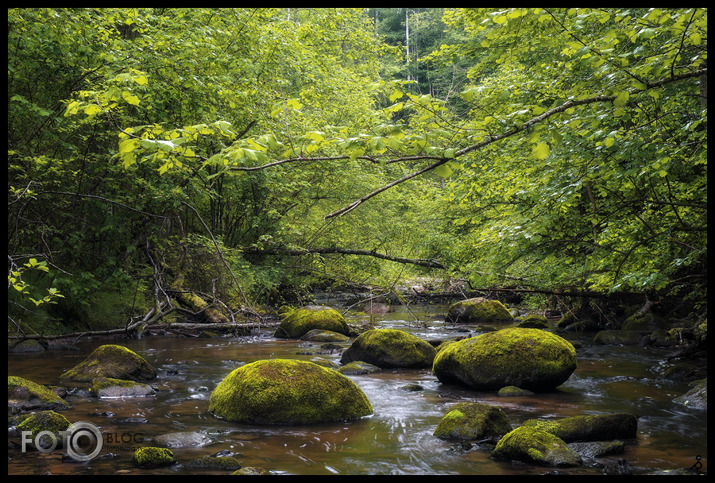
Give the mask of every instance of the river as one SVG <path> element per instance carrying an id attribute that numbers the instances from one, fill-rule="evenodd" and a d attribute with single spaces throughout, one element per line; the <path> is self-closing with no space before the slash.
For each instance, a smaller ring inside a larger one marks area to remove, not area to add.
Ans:
<path id="1" fill-rule="evenodd" d="M 35 451 L 23 452 L 9 444 L 8 474 L 59 474 L 68 475 L 135 474 L 227 474 L 231 471 L 197 469 L 186 464 L 193 459 L 229 449 L 244 466 L 259 466 L 275 474 L 454 474 L 515 475 L 554 472 L 561 474 L 603 474 L 603 466 L 617 466 L 625 461 L 633 474 L 692 467 L 700 454 L 704 471 L 707 467 L 707 411 L 687 408 L 671 401 L 689 389 L 686 382 L 663 379 L 663 349 L 591 345 L 592 334 L 582 337 L 583 346 L 577 350 L 578 367 L 572 376 L 553 392 L 523 397 L 500 398 L 495 392 L 482 392 L 440 383 L 430 370 L 386 370 L 370 375 L 348 376 L 364 391 L 374 407 L 374 415 L 355 422 L 283 427 L 242 425 L 218 419 L 207 412 L 210 393 L 225 376 L 244 363 L 266 358 L 289 358 L 305 360 L 320 357 L 338 363 L 340 354 L 311 355 L 321 344 L 272 338 L 272 330 L 257 330 L 249 337 L 193 338 L 152 335 L 139 340 L 86 340 L 78 342 L 79 351 L 56 351 L 28 354 L 8 354 L 8 374 L 23 377 L 41 384 L 63 385 L 58 376 L 84 359 L 95 347 L 107 343 L 119 343 L 139 353 L 157 369 L 156 396 L 143 398 L 109 399 L 69 396 L 72 409 L 61 412 L 72 422 L 87 421 L 101 428 L 105 444 L 98 458 L 82 463 L 63 461 L 63 450 L 42 453 Z M 638 435 L 634 440 L 626 441 L 625 452 L 575 468 L 548 468 L 491 459 L 489 450 L 478 445 L 466 446 L 436 438 L 431 434 L 451 404 L 470 401 L 501 406 L 514 427 L 531 418 L 553 418 L 587 414 L 626 412 L 638 415 Z M 388 313 L 374 319 L 379 327 L 404 329 L 428 340 L 461 335 L 478 336 L 473 325 L 469 334 L 444 321 L 445 307 L 434 306 Z M 150 470 L 132 466 L 132 449 L 151 444 L 151 439 L 160 434 L 185 431 L 202 432 L 211 442 L 201 447 L 172 449 L 179 464 Z M 348 315 L 350 321 L 366 321 L 367 315 Z M 422 390 L 405 390 L 407 384 L 418 384 Z"/>

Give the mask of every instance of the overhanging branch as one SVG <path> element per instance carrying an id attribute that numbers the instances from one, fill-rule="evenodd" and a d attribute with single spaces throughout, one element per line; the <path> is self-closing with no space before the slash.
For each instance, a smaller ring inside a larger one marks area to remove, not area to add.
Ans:
<path id="1" fill-rule="evenodd" d="M 577 106 L 615 101 L 618 96 L 614 95 L 602 95 L 583 99 L 571 99 L 558 106 L 547 111 L 504 133 L 494 136 L 487 136 L 480 142 L 464 148 L 456 152 L 453 158 L 442 158 L 430 165 L 383 186 L 342 208 L 324 216 L 325 219 L 344 215 L 356 208 L 365 201 L 401 183 L 430 171 L 454 159 L 524 131 L 534 125 L 539 123 L 552 116 Z M 644 88 L 636 88 L 628 91 L 628 96 L 670 83 L 689 78 L 699 77 L 707 73 L 707 68 L 677 75 L 650 83 L 646 83 Z"/>

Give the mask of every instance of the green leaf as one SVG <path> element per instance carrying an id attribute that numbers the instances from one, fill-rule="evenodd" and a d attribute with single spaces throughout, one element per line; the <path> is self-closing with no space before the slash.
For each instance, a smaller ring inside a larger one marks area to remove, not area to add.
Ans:
<path id="1" fill-rule="evenodd" d="M 617 95 L 616 99 L 613 102 L 614 106 L 616 107 L 620 107 L 624 105 L 628 102 L 629 98 L 629 94 L 626 90 Z"/>
<path id="2" fill-rule="evenodd" d="M 536 145 L 532 151 L 532 156 L 539 160 L 542 160 L 549 156 L 550 152 L 550 148 L 548 144 L 543 142 Z"/>
<path id="3" fill-rule="evenodd" d="M 446 163 L 444 164 L 439 166 L 435 169 L 435 173 L 439 176 L 443 178 L 448 178 L 453 172 L 451 168 Z"/>

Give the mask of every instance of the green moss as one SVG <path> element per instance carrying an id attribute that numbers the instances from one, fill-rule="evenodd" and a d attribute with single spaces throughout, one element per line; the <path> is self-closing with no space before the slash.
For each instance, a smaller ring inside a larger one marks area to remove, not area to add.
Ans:
<path id="1" fill-rule="evenodd" d="M 218 385 L 211 395 L 208 409 L 215 415 L 229 420 L 252 424 L 303 424 L 329 421 L 352 420 L 371 414 L 373 409 L 369 401 L 360 388 L 348 378 L 337 372 L 310 362 L 284 359 L 256 361 L 234 370 Z"/>
<path id="2" fill-rule="evenodd" d="M 8 376 L 8 406 L 19 407 L 23 409 L 39 408 L 43 407 L 57 409 L 65 409 L 71 406 L 49 389 L 34 382 L 17 376 Z"/>
<path id="3" fill-rule="evenodd" d="M 448 320 L 455 322 L 475 323 L 480 322 L 505 322 L 512 321 L 514 317 L 502 303 L 496 300 L 488 300 L 481 297 L 456 302 L 449 307 L 447 316 Z"/>
<path id="4" fill-rule="evenodd" d="M 565 442 L 556 436 L 538 429 L 521 426 L 506 434 L 497 444 L 491 456 L 498 459 L 510 459 L 525 460 L 531 463 L 542 465 L 565 466 L 575 466 L 581 464 L 581 458 L 576 452 L 567 447 Z"/>
<path id="5" fill-rule="evenodd" d="M 567 442 L 582 441 L 594 441 L 624 438 L 635 438 L 637 430 L 637 420 L 634 415 L 623 413 L 613 414 L 578 416 L 549 420 L 543 420 L 531 419 L 524 422 L 523 426 L 548 432 Z"/>
<path id="6" fill-rule="evenodd" d="M 339 333 L 345 335 L 349 335 L 349 329 L 347 323 L 342 315 L 334 309 L 322 306 L 308 306 L 283 312 L 283 320 L 275 333 L 275 337 L 290 338 L 299 338 L 313 329 L 327 330 Z"/>
<path id="7" fill-rule="evenodd" d="M 360 334 L 353 343 L 343 354 L 340 362 L 344 364 L 354 361 L 364 361 L 382 368 L 400 367 L 407 368 L 415 368 L 430 367 L 437 353 L 435 348 L 425 341 L 405 331 L 394 329 L 373 329 Z"/>
<path id="8" fill-rule="evenodd" d="M 482 439 L 491 437 L 496 439 L 512 430 L 506 415 L 500 408 L 486 404 L 474 403 L 457 403 L 445 414 L 438 424 L 433 434 L 438 438 L 467 440 L 474 439 Z"/>
<path id="9" fill-rule="evenodd" d="M 29 431 L 32 433 L 32 441 L 34 441 L 36 436 L 43 431 L 49 431 L 54 434 L 55 440 L 62 441 L 62 437 L 59 433 L 66 430 L 71 424 L 69 420 L 62 415 L 51 410 L 46 411 L 42 411 L 32 414 L 23 420 L 17 427 L 18 432 Z M 48 435 L 43 435 L 40 439 L 39 444 L 44 448 L 49 448 L 53 443 L 53 439 Z"/>
<path id="10" fill-rule="evenodd" d="M 439 352 L 434 360 L 433 371 L 443 383 L 459 383 L 480 389 L 493 390 L 510 385 L 532 390 L 547 390 L 557 386 L 565 381 L 577 367 L 576 351 L 570 343 L 561 337 L 539 329 L 519 328 L 508 328 L 452 343 Z"/>
<path id="11" fill-rule="evenodd" d="M 228 456 L 222 457 L 204 456 L 191 461 L 186 466 L 197 468 L 228 470 L 237 470 L 242 468 L 242 466 L 236 458 Z"/>
<path id="12" fill-rule="evenodd" d="M 172 451 L 166 448 L 150 447 L 144 447 L 136 450 L 133 457 L 135 465 L 144 468 L 152 468 L 171 465 L 175 463 L 174 455 Z"/>
<path id="13" fill-rule="evenodd" d="M 153 380 L 156 376 L 156 371 L 146 360 L 134 352 L 124 347 L 117 345 L 104 345 L 99 347 L 81 363 L 62 374 L 61 378 L 66 379 L 89 382 L 98 377 L 105 377 L 119 379 L 126 379 L 138 381 Z"/>

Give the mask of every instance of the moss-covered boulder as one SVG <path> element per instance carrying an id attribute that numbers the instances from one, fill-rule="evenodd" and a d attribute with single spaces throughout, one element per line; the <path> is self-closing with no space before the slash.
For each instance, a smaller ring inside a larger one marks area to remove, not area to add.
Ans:
<path id="1" fill-rule="evenodd" d="M 512 430 L 507 417 L 503 410 L 495 406 L 485 404 L 465 402 L 452 405 L 441 419 L 433 433 L 437 437 L 443 439 L 478 440 L 489 439 L 496 442 L 504 435 Z"/>
<path id="2" fill-rule="evenodd" d="M 338 368 L 337 371 L 345 375 L 360 375 L 369 374 L 377 372 L 381 372 L 381 368 L 375 365 L 367 363 L 363 361 L 352 361 Z"/>
<path id="3" fill-rule="evenodd" d="M 511 385 L 534 391 L 543 391 L 550 390 L 566 381 L 577 367 L 576 351 L 568 341 L 552 333 L 538 329 L 518 328 L 508 328 L 451 343 L 438 353 L 434 360 L 433 371 L 441 382 L 449 384 L 460 384 L 480 390 L 495 390 Z"/>
<path id="4" fill-rule="evenodd" d="M 173 452 L 167 448 L 149 447 L 143 447 L 135 450 L 133 457 L 134 464 L 142 468 L 153 468 L 172 465 L 172 464 L 176 463 Z"/>
<path id="5" fill-rule="evenodd" d="M 500 439 L 491 455 L 494 459 L 513 459 L 537 465 L 556 466 L 580 466 L 582 462 L 580 455 L 575 451 L 567 446 L 565 442 L 553 434 L 530 427 L 521 426 L 506 434 Z"/>
<path id="6" fill-rule="evenodd" d="M 93 379 L 90 391 L 91 395 L 101 398 L 108 398 L 143 397 L 155 395 L 154 389 L 147 384 L 127 380 L 101 377 Z"/>
<path id="7" fill-rule="evenodd" d="M 66 379 L 89 382 L 100 377 L 138 381 L 148 381 L 156 378 L 156 371 L 145 359 L 129 349 L 122 346 L 109 344 L 98 347 L 82 362 L 61 375 L 61 379 Z"/>
<path id="8" fill-rule="evenodd" d="M 601 441 L 636 437 L 637 429 L 637 419 L 635 415 L 624 413 L 616 413 L 613 414 L 576 416 L 551 420 L 545 420 L 531 419 L 524 422 L 522 426 L 533 428 L 553 434 L 566 442 L 583 441 Z"/>
<path id="9" fill-rule="evenodd" d="M 51 390 L 32 381 L 16 376 L 8 376 L 8 413 L 13 414 L 29 411 L 38 410 L 58 410 L 67 409 L 72 407 Z"/>
<path id="10" fill-rule="evenodd" d="M 498 390 L 498 395 L 504 397 L 510 397 L 529 396 L 534 395 L 534 392 L 514 386 L 506 386 Z"/>
<path id="11" fill-rule="evenodd" d="M 315 342 L 344 342 L 350 339 L 348 336 L 340 333 L 329 330 L 313 329 L 300 337 L 300 340 Z"/>
<path id="12" fill-rule="evenodd" d="M 346 364 L 353 361 L 363 361 L 384 368 L 430 368 L 437 353 L 435 348 L 427 342 L 405 331 L 394 329 L 373 329 L 360 334 L 348 349 L 344 351 L 341 357 L 341 363 Z"/>
<path id="13" fill-rule="evenodd" d="M 457 302 L 451 305 L 448 310 L 447 316 L 447 320 L 452 322 L 469 323 L 496 322 L 512 322 L 514 318 L 510 311 L 500 302 L 496 300 L 490 300 L 480 297 L 478 297 Z"/>
<path id="14" fill-rule="evenodd" d="M 43 448 L 50 448 L 55 442 L 64 440 L 59 432 L 67 430 L 71 423 L 66 417 L 52 410 L 35 412 L 26 418 L 17 426 L 18 433 L 25 431 L 32 432 L 31 441 L 36 442 Z M 37 441 L 36 438 L 43 431 L 48 431 L 54 435 L 54 437 L 44 433 Z"/>
<path id="15" fill-rule="evenodd" d="M 292 338 L 296 339 L 301 337 L 313 329 L 327 330 L 339 333 L 345 335 L 349 335 L 349 329 L 347 323 L 342 315 L 336 310 L 332 308 L 324 306 L 305 306 L 305 307 L 294 309 L 281 308 L 281 313 L 283 320 L 273 336 L 281 338 Z"/>
<path id="16" fill-rule="evenodd" d="M 232 421 L 251 424 L 303 424 L 334 421 L 354 420 L 373 413 L 372 405 L 360 388 L 351 380 L 338 372 L 307 361 L 272 359 L 249 363 L 231 372 L 216 388 L 210 396 L 209 411 L 219 417 Z"/>

